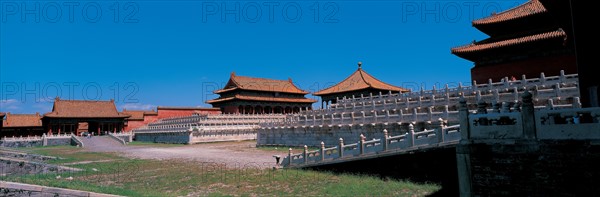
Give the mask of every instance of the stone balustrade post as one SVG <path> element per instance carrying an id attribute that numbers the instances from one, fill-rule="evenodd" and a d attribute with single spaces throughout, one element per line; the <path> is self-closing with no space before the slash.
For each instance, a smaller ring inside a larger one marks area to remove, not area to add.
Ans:
<path id="1" fill-rule="evenodd" d="M 428 121 L 431 121 L 433 118 L 433 112 L 432 110 L 434 106 L 431 106 L 427 108 L 427 115 Z"/>
<path id="2" fill-rule="evenodd" d="M 558 84 L 557 82 L 554 86 L 554 88 L 555 96 L 560 98 L 561 96 L 561 90 L 559 82 Z"/>
<path id="3" fill-rule="evenodd" d="M 339 158 L 342 158 L 343 156 L 344 149 L 344 145 L 343 138 L 339 138 L 339 143 L 338 150 Z"/>
<path id="4" fill-rule="evenodd" d="M 325 116 L 323 113 L 321 116 L 321 123 L 322 121 L 321 125 L 325 125 Z"/>
<path id="5" fill-rule="evenodd" d="M 366 115 L 364 111 L 361 111 L 362 117 L 362 124 L 365 124 L 366 122 Z"/>
<path id="6" fill-rule="evenodd" d="M 376 110 L 376 101 L 372 100 L 371 101 L 371 106 L 372 110 Z"/>
<path id="7" fill-rule="evenodd" d="M 528 90 L 523 94 L 522 99 L 522 110 L 521 110 L 524 138 L 529 139 L 535 139 L 536 137 L 535 119 L 534 114 L 534 106 L 531 93 L 530 94 Z"/>
<path id="8" fill-rule="evenodd" d="M 409 147 L 413 147 L 415 143 L 414 141 L 415 139 L 414 132 L 415 134 L 414 129 L 414 127 L 412 123 L 408 125 L 409 133 L 408 131 L 409 136 L 407 136 L 407 140 L 409 140 Z"/>
<path id="9" fill-rule="evenodd" d="M 540 75 L 540 82 L 543 84 L 545 84 L 546 80 L 545 74 L 542 72 Z"/>
<path id="10" fill-rule="evenodd" d="M 383 136 L 384 134 L 383 138 L 384 142 L 383 143 L 383 149 L 385 152 L 388 148 L 388 144 L 389 144 L 388 138 L 389 138 L 387 129 L 384 129 L 383 132 Z"/>
<path id="11" fill-rule="evenodd" d="M 292 148 L 289 148 L 288 151 L 288 157 L 289 165 L 287 166 L 292 166 L 293 162 L 292 153 Z"/>
<path id="12" fill-rule="evenodd" d="M 385 110 L 385 114 L 386 122 L 388 122 L 389 124 L 390 120 L 390 114 L 389 110 Z"/>
<path id="13" fill-rule="evenodd" d="M 549 109 L 554 109 L 555 107 L 553 100 L 554 99 L 549 98 L 551 99 L 548 99 L 546 108 Z"/>
<path id="14" fill-rule="evenodd" d="M 501 112 L 503 113 L 507 113 L 511 112 L 510 105 L 510 103 L 506 102 L 502 102 L 502 108 Z"/>
<path id="15" fill-rule="evenodd" d="M 403 117 L 404 113 L 403 115 L 403 110 L 401 109 L 399 109 L 398 114 L 398 122 L 403 122 Z"/>
<path id="16" fill-rule="evenodd" d="M 373 122 L 376 123 L 377 123 L 378 119 L 377 115 L 377 111 L 375 109 L 373 112 L 373 116 L 372 114 L 373 118 Z"/>
<path id="17" fill-rule="evenodd" d="M 443 114 L 444 118 L 444 119 L 448 120 L 446 119 L 449 119 L 449 107 L 450 106 L 446 105 L 445 104 Z"/>
<path id="18" fill-rule="evenodd" d="M 496 113 L 500 113 L 501 105 L 501 104 L 496 101 L 494 101 L 493 105 L 492 103 L 493 108 L 493 112 Z"/>
<path id="19" fill-rule="evenodd" d="M 325 158 L 325 144 L 322 140 L 320 150 L 321 160 L 322 162 Z"/>
<path id="20" fill-rule="evenodd" d="M 498 102 L 500 102 L 500 96 L 499 91 L 498 89 L 494 89 L 493 93 L 494 99 L 493 101 Z"/>
<path id="21" fill-rule="evenodd" d="M 308 149 L 307 145 L 304 145 L 303 157 L 305 165 L 308 161 Z"/>
<path id="22" fill-rule="evenodd" d="M 413 120 L 411 121 L 416 122 L 418 121 L 418 113 L 417 108 L 413 108 Z"/>
<path id="23" fill-rule="evenodd" d="M 573 106 L 571 107 L 576 108 L 581 108 L 582 106 L 580 100 L 580 98 L 578 97 L 574 97 L 573 100 L 573 104 L 572 104 Z"/>
<path id="24" fill-rule="evenodd" d="M 365 145 L 364 147 L 365 140 L 365 137 L 362 133 L 360 136 L 359 147 L 360 151 L 359 149 L 361 155 L 364 154 Z"/>
<path id="25" fill-rule="evenodd" d="M 467 140 L 470 138 L 469 123 L 469 119 L 468 117 L 469 113 L 466 100 L 464 98 L 461 98 L 460 102 L 459 100 L 459 113 L 461 140 Z"/>
<path id="26" fill-rule="evenodd" d="M 440 143 L 444 142 L 445 135 L 444 126 L 444 120 L 440 118 L 435 122 L 434 128 L 435 126 L 436 135 L 438 138 L 438 142 Z"/>
<path id="27" fill-rule="evenodd" d="M 48 145 L 47 137 L 46 139 L 46 134 L 44 134 L 46 133 L 42 134 L 42 142 L 43 144 L 41 145 L 46 146 Z"/>
<path id="28" fill-rule="evenodd" d="M 477 114 L 487 114 L 487 108 L 486 110 L 487 104 L 485 101 L 481 100 L 479 100 L 477 104 Z"/>
<path id="29" fill-rule="evenodd" d="M 335 124 L 334 119 L 335 119 L 335 115 L 333 114 L 331 114 L 331 125 L 334 125 Z M 343 118 L 343 117 L 342 116 L 342 118 Z"/>

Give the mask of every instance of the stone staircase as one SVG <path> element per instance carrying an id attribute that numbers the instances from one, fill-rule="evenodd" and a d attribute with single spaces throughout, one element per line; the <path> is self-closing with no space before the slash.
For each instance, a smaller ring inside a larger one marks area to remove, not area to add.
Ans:
<path id="1" fill-rule="evenodd" d="M 84 148 L 89 150 L 96 151 L 105 151 L 107 152 L 120 150 L 125 148 L 125 145 L 122 144 L 109 136 L 94 136 L 90 138 L 83 137 L 79 137 L 79 139 L 83 142 L 84 146 Z"/>

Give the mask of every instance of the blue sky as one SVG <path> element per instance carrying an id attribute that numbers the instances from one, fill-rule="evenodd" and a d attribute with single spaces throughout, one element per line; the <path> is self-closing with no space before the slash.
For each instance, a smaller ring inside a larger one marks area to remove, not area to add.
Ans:
<path id="1" fill-rule="evenodd" d="M 471 20 L 513 7 L 525 1 L 251 1 L 2 1 L 0 7 L 0 111 L 16 113 L 44 113 L 51 110 L 53 100 L 57 95 L 64 99 L 115 100 L 119 109 L 151 109 L 157 106 L 210 106 L 203 102 L 217 96 L 210 93 L 226 84 L 232 70 L 238 75 L 280 79 L 292 78 L 295 84 L 305 90 L 314 92 L 342 80 L 356 69 L 357 62 L 362 61 L 365 70 L 376 77 L 391 84 L 413 89 L 423 86 L 429 89 L 434 85 L 469 83 L 471 63 L 450 54 L 450 48 L 486 38 L 484 34 L 471 27 Z"/>

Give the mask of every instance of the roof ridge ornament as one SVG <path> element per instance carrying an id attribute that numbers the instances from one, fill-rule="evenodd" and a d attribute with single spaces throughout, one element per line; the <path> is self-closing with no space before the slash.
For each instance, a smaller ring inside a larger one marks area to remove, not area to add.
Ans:
<path id="1" fill-rule="evenodd" d="M 361 69 L 362 67 L 362 62 L 359 61 L 358 64 L 358 69 Z"/>

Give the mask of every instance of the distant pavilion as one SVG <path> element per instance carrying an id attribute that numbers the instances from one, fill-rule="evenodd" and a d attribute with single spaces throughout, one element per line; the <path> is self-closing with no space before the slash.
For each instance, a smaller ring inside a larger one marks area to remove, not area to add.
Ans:
<path id="1" fill-rule="evenodd" d="M 259 114 L 286 113 L 294 113 L 303 110 L 311 109 L 311 105 L 317 100 L 305 98 L 305 95 L 309 93 L 296 87 L 293 83 L 291 79 L 285 80 L 279 80 L 241 76 L 236 75 L 232 72 L 229 80 L 223 89 L 218 90 L 213 93 L 219 94 L 219 98 L 206 101 L 206 103 L 211 104 L 213 107 L 218 108 L 224 113 Z"/>
<path id="2" fill-rule="evenodd" d="M 336 99 L 345 97 L 350 98 L 355 97 L 360 98 L 361 96 L 365 96 L 373 94 L 386 93 L 399 93 L 410 92 L 410 90 L 403 88 L 391 85 L 387 83 L 381 81 L 369 74 L 362 69 L 362 64 L 360 61 L 358 64 L 358 69 L 348 77 L 342 81 L 335 85 L 317 92 L 313 94 L 321 97 L 321 108 L 327 107 L 331 104 L 336 103 Z"/>
<path id="3" fill-rule="evenodd" d="M 17 136 L 15 137 L 24 136 L 39 136 L 43 134 L 42 119 L 41 115 L 39 113 L 33 114 L 16 114 L 8 113 L 6 114 L 0 114 L 0 120 L 6 117 L 6 120 L 0 122 L 2 124 L 2 128 L 0 132 L 0 137 L 8 137 Z"/>

